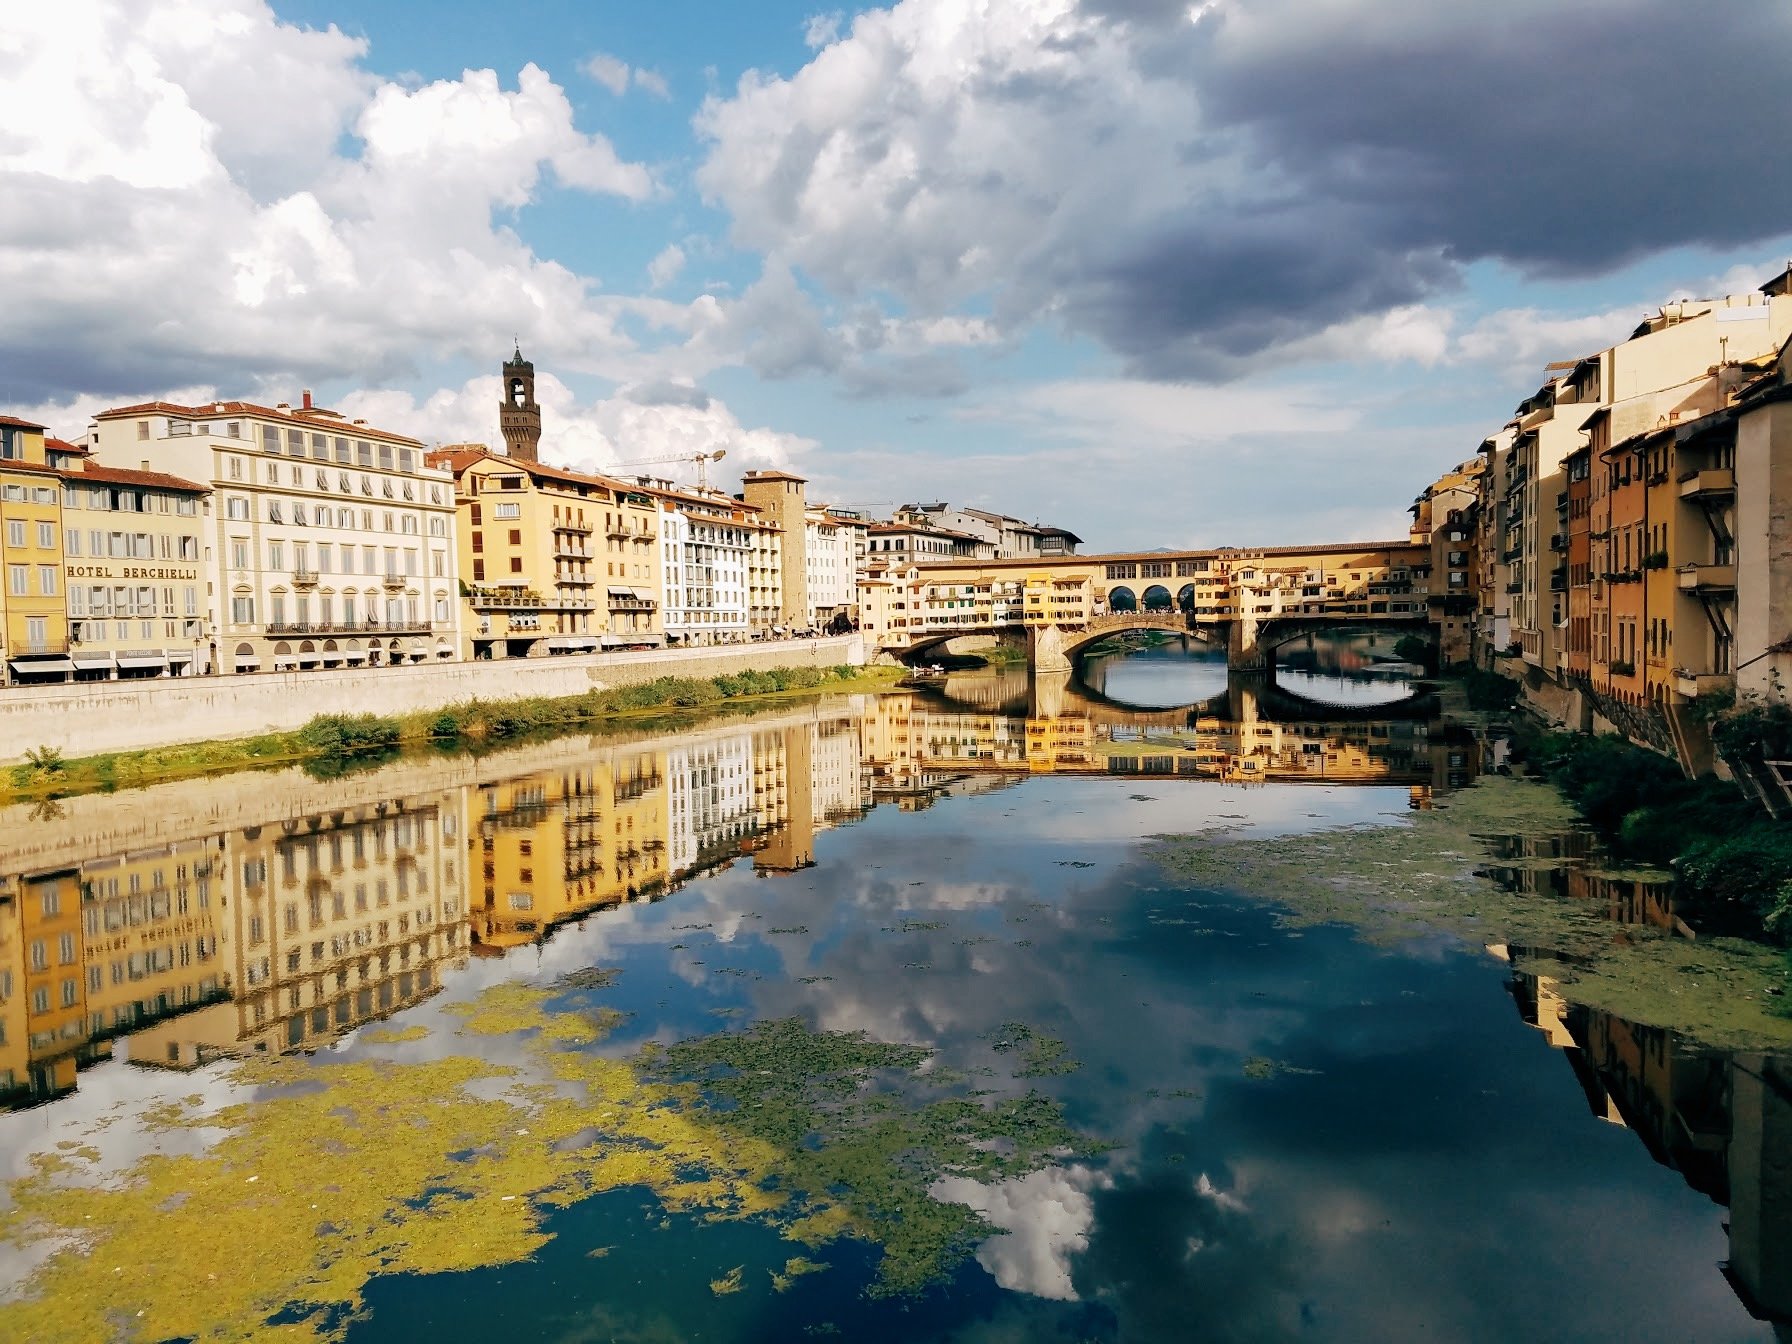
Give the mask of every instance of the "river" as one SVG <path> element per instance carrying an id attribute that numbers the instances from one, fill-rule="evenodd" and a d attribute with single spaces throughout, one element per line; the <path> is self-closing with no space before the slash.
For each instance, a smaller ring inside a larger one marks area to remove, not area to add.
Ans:
<path id="1" fill-rule="evenodd" d="M 0 1337 L 8 1340 L 791 1341 L 1770 1340 L 1792 1320 L 1792 1061 L 1769 1042 L 1715 1041 L 1576 999 L 1575 976 L 1491 929 L 1421 925 L 1404 897 L 1377 904 L 1400 938 L 1247 881 L 1255 859 L 1303 865 L 1318 890 L 1347 852 L 1360 883 L 1403 860 L 1391 846 L 1474 799 L 1542 794 L 1541 786 L 1477 778 L 1496 753 L 1398 680 L 1355 667 L 1284 669 L 1275 688 L 1231 685 L 1210 655 L 1161 647 L 1089 664 L 1075 681 L 973 671 L 914 692 L 851 697 L 330 773 L 271 772 L 0 811 L 0 1156 Z M 1448 880 L 1485 865 L 1489 900 L 1563 902 L 1586 855 L 1569 828 L 1496 842 Z M 1599 938 L 1687 956 L 1667 909 L 1636 896 Z"/>

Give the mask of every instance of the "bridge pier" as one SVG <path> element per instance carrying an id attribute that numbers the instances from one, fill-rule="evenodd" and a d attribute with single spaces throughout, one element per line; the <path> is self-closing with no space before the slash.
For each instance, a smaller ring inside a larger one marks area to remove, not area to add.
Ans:
<path id="1" fill-rule="evenodd" d="M 1229 673 L 1258 675 L 1273 680 L 1274 668 L 1274 648 L 1263 644 L 1258 637 L 1257 622 L 1237 619 L 1230 623 L 1227 640 Z"/>
<path id="2" fill-rule="evenodd" d="M 1066 650 L 1066 640 L 1063 631 L 1055 624 L 1029 626 L 1027 630 L 1029 665 L 1033 672 L 1051 674 L 1071 672 L 1072 665 Z"/>

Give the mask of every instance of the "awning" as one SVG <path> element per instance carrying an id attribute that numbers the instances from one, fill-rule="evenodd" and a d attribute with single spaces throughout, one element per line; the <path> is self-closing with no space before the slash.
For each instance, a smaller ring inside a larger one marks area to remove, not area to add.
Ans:
<path id="1" fill-rule="evenodd" d="M 636 588 L 631 590 L 634 596 L 639 600 L 651 602 L 658 600 L 653 593 Z"/>
<path id="2" fill-rule="evenodd" d="M 577 647 L 574 641 L 561 637 L 553 637 L 548 640 L 548 647 L 550 651 L 567 650 Z"/>
<path id="3" fill-rule="evenodd" d="M 53 675 L 64 676 L 72 674 L 75 669 L 73 662 L 66 656 L 34 659 L 16 659 L 11 661 L 10 665 L 14 674 L 24 676 Z"/>
<path id="4" fill-rule="evenodd" d="M 344 658 L 343 654 L 337 651 L 325 651 L 320 655 L 324 666 L 333 666 L 343 662 Z"/>
<path id="5" fill-rule="evenodd" d="M 110 652 L 95 654 L 88 653 L 71 655 L 75 669 L 84 671 L 103 670 L 109 670 L 113 665 L 113 660 Z"/>
<path id="6" fill-rule="evenodd" d="M 143 670 L 148 669 L 166 669 L 168 662 L 166 655 L 159 652 L 152 653 L 140 652 L 132 653 L 128 652 L 118 654 L 118 664 L 121 669 Z"/>
<path id="7" fill-rule="evenodd" d="M 612 648 L 633 642 L 631 639 L 621 636 L 605 635 L 600 637 L 601 647 Z"/>
<path id="8" fill-rule="evenodd" d="M 273 661 L 273 666 L 276 671 L 293 669 L 297 664 L 297 657 L 293 655 L 277 655 Z"/>
<path id="9" fill-rule="evenodd" d="M 632 588 L 624 587 L 609 587 L 607 591 L 610 597 L 630 598 L 631 599 L 636 596 L 635 592 Z"/>
<path id="10" fill-rule="evenodd" d="M 167 654 L 168 661 L 173 664 L 184 664 L 196 661 L 196 656 L 193 650 L 186 649 L 184 650 L 170 650 Z"/>
<path id="11" fill-rule="evenodd" d="M 365 651 L 357 649 L 350 649 L 343 655 L 346 661 L 351 664 L 356 664 L 364 662 L 367 656 Z"/>
<path id="12" fill-rule="evenodd" d="M 437 644 L 435 650 L 438 657 L 451 657 L 454 652 L 453 646 L 444 641 Z"/>

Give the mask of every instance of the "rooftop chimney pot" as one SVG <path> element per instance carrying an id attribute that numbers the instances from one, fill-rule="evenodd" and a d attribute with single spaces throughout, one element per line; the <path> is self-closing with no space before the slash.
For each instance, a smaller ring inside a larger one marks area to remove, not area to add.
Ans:
<path id="1" fill-rule="evenodd" d="M 311 389 L 305 389 L 302 393 L 302 403 L 303 409 L 309 410 L 313 408 L 313 399 Z"/>

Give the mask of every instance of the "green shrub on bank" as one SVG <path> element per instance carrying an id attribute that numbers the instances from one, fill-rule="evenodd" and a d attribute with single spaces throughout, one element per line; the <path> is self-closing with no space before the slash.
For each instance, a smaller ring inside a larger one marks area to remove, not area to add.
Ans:
<path id="1" fill-rule="evenodd" d="M 362 715 L 320 715 L 309 721 L 296 734 L 298 744 L 306 750 L 324 755 L 360 752 L 397 746 L 402 736 L 401 724 L 394 718 L 366 714 Z"/>

